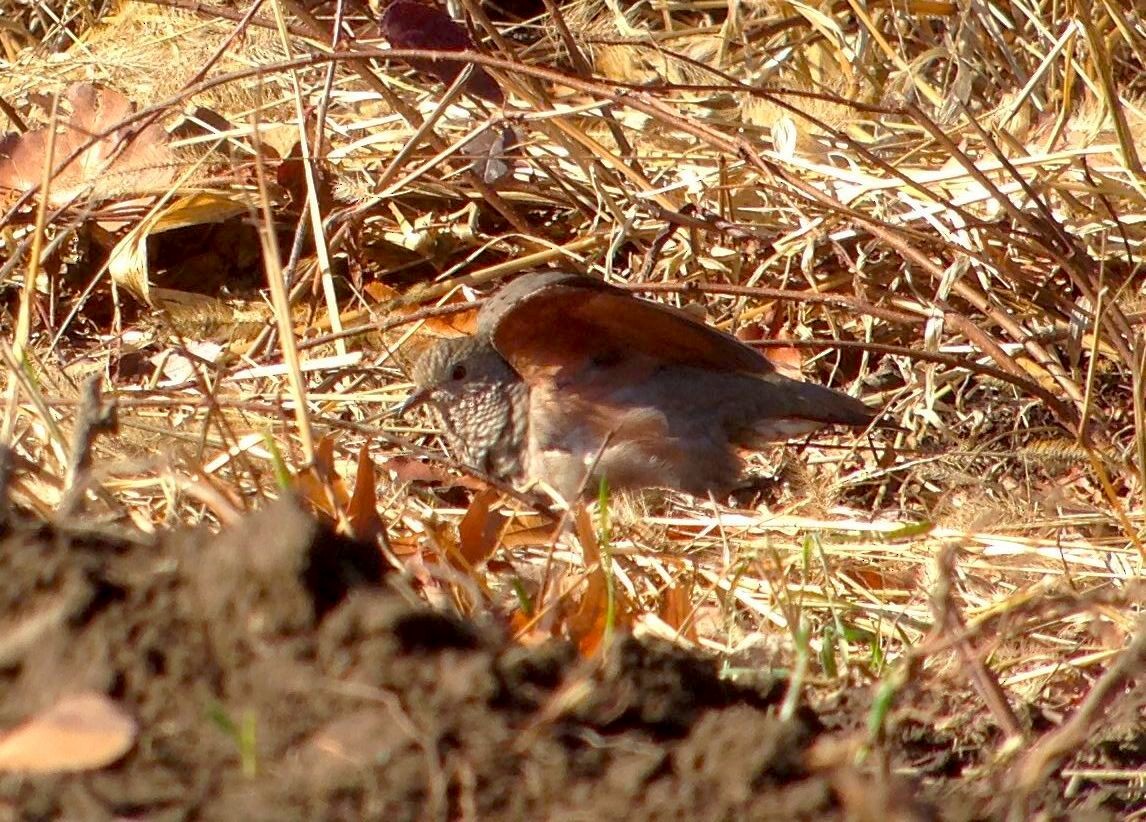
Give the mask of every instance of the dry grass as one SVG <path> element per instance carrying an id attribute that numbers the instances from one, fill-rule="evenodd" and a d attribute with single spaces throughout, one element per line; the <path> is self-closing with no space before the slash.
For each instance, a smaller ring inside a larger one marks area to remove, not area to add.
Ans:
<path id="1" fill-rule="evenodd" d="M 31 46 L 48 32 L 9 39 L 14 70 L 0 73 L 0 100 L 30 126 L 48 120 L 51 97 L 76 80 L 102 80 L 169 124 L 193 104 L 213 109 L 232 125 L 229 141 L 180 146 L 179 192 L 211 191 L 246 210 L 273 282 L 285 268 L 293 288 L 264 309 L 255 283 L 191 300 L 159 295 L 145 312 L 121 288 L 114 304 L 102 260 L 154 202 L 109 225 L 110 202 L 79 201 L 39 217 L 22 201 L 5 215 L 4 271 L 13 344 L 4 343 L 9 498 L 48 517 L 61 508 L 147 529 L 189 522 L 228 522 L 317 461 L 324 481 L 302 487 L 349 528 L 366 507 L 377 510 L 392 554 L 431 600 L 472 612 L 513 609 L 509 581 L 518 576 L 553 610 L 552 619 L 516 622 L 526 637 L 567 627 L 558 614 L 590 578 L 576 540 L 519 532 L 492 564 L 464 572 L 446 562 L 464 495 L 409 478 L 423 428 L 387 415 L 405 395 L 402 350 L 448 328 L 435 317 L 422 329 L 414 309 L 465 297 L 518 270 L 556 264 L 627 282 L 659 299 L 701 302 L 721 328 L 841 344 L 799 346 L 806 373 L 880 404 L 900 430 L 874 439 L 826 438 L 804 451 L 765 455 L 785 483 L 763 504 L 741 510 L 709 501 L 652 495 L 611 505 L 610 568 L 638 629 L 726 653 L 732 664 L 796 667 L 816 695 L 909 670 L 917 683 L 984 694 L 967 669 L 977 659 L 1011 702 L 1070 712 L 1128 641 L 1144 601 L 1146 285 L 1141 259 L 1146 231 L 1146 23 L 1108 3 L 1069 17 L 1070 4 L 827 4 L 670 2 L 627 7 L 581 2 L 561 7 L 566 28 L 543 19 L 492 27 L 476 4 L 465 3 L 485 44 L 473 59 L 495 76 L 510 102 L 502 107 L 454 93 L 382 57 L 370 14 L 351 8 L 331 61 L 329 9 L 310 17 L 285 0 L 233 35 L 240 24 L 223 10 L 125 1 L 57 55 Z M 120 435 L 96 440 L 92 465 L 77 471 L 76 456 L 88 448 L 76 385 L 93 373 L 119 402 Z M 489 183 L 471 171 L 463 142 L 508 125 L 518 132 L 511 178 Z M 313 174 L 284 183 L 262 143 L 291 149 L 302 113 L 320 157 Z M 377 499 L 337 489 L 363 487 L 362 465 L 377 472 Z M 76 235 L 98 250 L 67 250 Z"/>

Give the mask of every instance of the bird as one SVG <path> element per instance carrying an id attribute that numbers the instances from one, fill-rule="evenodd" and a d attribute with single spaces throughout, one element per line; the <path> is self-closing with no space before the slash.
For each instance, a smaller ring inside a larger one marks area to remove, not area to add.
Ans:
<path id="1" fill-rule="evenodd" d="M 742 450 L 757 450 L 773 442 L 804 436 L 833 423 L 862 429 L 876 420 L 877 410 L 838 390 L 785 377 L 757 350 L 676 308 L 636 297 L 624 290 L 584 275 L 557 270 L 525 273 L 498 290 L 478 311 L 475 334 L 433 342 L 414 359 L 411 372 L 414 389 L 401 412 L 426 403 L 438 412 L 450 451 L 467 465 L 494 478 L 519 486 L 543 482 L 567 501 L 596 494 L 602 477 L 611 490 L 662 488 L 699 496 L 728 494 L 743 486 Z"/>

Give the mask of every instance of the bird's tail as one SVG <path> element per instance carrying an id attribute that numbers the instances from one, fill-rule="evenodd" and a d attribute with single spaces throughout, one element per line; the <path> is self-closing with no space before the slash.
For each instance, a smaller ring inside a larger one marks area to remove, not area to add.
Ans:
<path id="1" fill-rule="evenodd" d="M 759 377 L 747 377 L 742 392 L 736 401 L 729 405 L 729 427 L 744 446 L 749 446 L 761 442 L 770 442 L 808 435 L 828 425 L 842 425 L 857 428 L 869 427 L 878 415 L 877 410 L 842 392 L 813 383 L 797 381 L 775 374 Z"/>

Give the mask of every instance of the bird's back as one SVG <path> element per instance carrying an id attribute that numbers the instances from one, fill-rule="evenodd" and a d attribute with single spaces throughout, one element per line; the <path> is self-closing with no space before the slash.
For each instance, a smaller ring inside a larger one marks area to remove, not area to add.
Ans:
<path id="1" fill-rule="evenodd" d="M 635 354 L 613 363 L 588 366 L 565 379 L 533 387 L 531 398 L 531 454 L 526 466 L 530 474 L 546 477 L 565 494 L 593 488 L 603 475 L 614 488 L 668 487 L 696 494 L 722 493 L 738 486 L 742 469 L 739 450 L 808 434 L 830 424 L 868 425 L 875 413 L 856 399 L 832 389 L 779 376 L 713 372 L 706 369 L 644 362 Z"/>

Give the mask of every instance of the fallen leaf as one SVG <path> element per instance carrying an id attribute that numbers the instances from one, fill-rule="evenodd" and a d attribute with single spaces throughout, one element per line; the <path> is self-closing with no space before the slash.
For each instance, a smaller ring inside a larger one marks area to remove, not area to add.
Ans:
<path id="1" fill-rule="evenodd" d="M 442 51 L 456 51 L 477 50 L 466 28 L 453 20 L 445 10 L 413 0 L 395 0 L 386 8 L 379 23 L 382 32 L 393 47 L 399 49 L 420 49 Z M 456 79 L 466 65 L 459 61 L 406 58 L 407 62 L 418 71 L 431 76 L 448 85 Z M 504 95 L 497 83 L 481 66 L 475 65 L 465 85 L 466 91 L 496 104 L 504 103 Z"/>
<path id="2" fill-rule="evenodd" d="M 575 515 L 575 525 L 583 550 L 588 571 L 583 595 L 574 610 L 565 617 L 565 627 L 569 637 L 574 643 L 583 657 L 593 656 L 609 635 L 632 627 L 631 611 L 619 586 L 606 575 L 599 543 L 588 513 L 582 505 Z"/>
<path id="3" fill-rule="evenodd" d="M 349 504 L 350 496 L 342 479 L 338 474 L 334 458 L 334 438 L 327 436 L 319 439 L 315 445 L 314 464 L 297 474 L 294 479 L 295 488 L 301 497 L 318 511 L 334 522 L 339 522 L 341 512 L 345 512 Z"/>
<path id="4" fill-rule="evenodd" d="M 471 169 L 489 185 L 495 186 L 512 176 L 514 155 L 520 153 L 517 149 L 519 140 L 516 131 L 510 126 L 506 125 L 499 129 L 488 129 L 482 132 L 466 146 L 465 156 L 472 157 Z"/>
<path id="5" fill-rule="evenodd" d="M 381 462 L 381 466 L 391 473 L 395 482 L 414 482 L 441 486 L 445 488 L 458 487 L 474 491 L 481 491 L 489 486 L 482 481 L 468 475 L 459 476 L 451 473 L 438 463 L 424 462 L 418 459 L 406 457 L 394 457 Z"/>
<path id="6" fill-rule="evenodd" d="M 659 615 L 662 620 L 686 639 L 694 643 L 699 641 L 693 616 L 693 610 L 690 599 L 690 586 L 673 583 L 665 592 L 660 602 Z"/>
<path id="7" fill-rule="evenodd" d="M 776 367 L 778 372 L 787 377 L 799 381 L 803 381 L 802 367 L 804 359 L 803 355 L 797 347 L 791 346 L 771 345 L 756 349 Z M 774 312 L 767 325 L 753 324 L 742 327 L 736 334 L 737 338 L 747 343 L 769 340 L 782 341 L 786 336 L 780 324 L 781 316 Z"/>
<path id="8" fill-rule="evenodd" d="M 9 772 L 40 773 L 85 771 L 106 767 L 123 757 L 133 746 L 138 731 L 136 722 L 114 702 L 102 694 L 90 692 L 67 697 L 0 737 L 0 770 Z"/>
<path id="9" fill-rule="evenodd" d="M 347 506 L 347 516 L 354 538 L 362 541 L 373 542 L 385 530 L 377 509 L 376 477 L 374 467 L 366 444 L 359 451 L 354 491 Z"/>
<path id="10" fill-rule="evenodd" d="M 83 195 L 97 201 L 145 193 L 159 192 L 170 188 L 178 173 L 179 162 L 167 143 L 167 135 L 159 125 L 151 125 L 137 132 L 133 127 L 120 125 L 135 111 L 132 103 L 116 90 L 91 83 L 78 83 L 68 88 L 65 98 L 72 111 L 69 121 L 57 124 L 51 160 L 53 175 L 48 201 L 54 206 L 67 205 Z M 0 187 L 26 193 L 40 184 L 48 157 L 50 131 L 50 125 L 0 142 Z"/>
<path id="11" fill-rule="evenodd" d="M 459 525 L 459 553 L 471 569 L 488 560 L 499 544 L 501 535 L 507 525 L 507 519 L 502 513 L 492 511 L 491 507 L 500 497 L 500 492 L 487 488 L 475 494 L 466 513 Z"/>
<path id="12" fill-rule="evenodd" d="M 125 235 L 110 253 L 107 270 L 115 283 L 129 291 L 148 305 L 158 305 L 157 290 L 151 286 L 147 242 L 150 236 L 174 229 L 203 224 L 221 222 L 246 211 L 248 205 L 230 196 L 206 192 L 201 192 L 181 197 L 153 211 Z M 167 290 L 161 293 L 165 300 L 171 300 L 174 292 Z"/>

